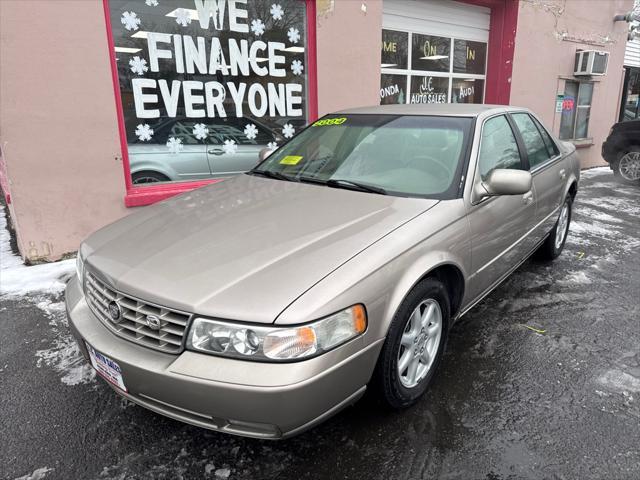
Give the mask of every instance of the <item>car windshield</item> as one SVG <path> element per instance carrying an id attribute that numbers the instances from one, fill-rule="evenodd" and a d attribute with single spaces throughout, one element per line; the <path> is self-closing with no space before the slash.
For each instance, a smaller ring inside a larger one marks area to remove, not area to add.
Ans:
<path id="1" fill-rule="evenodd" d="M 325 185 L 393 195 L 425 197 L 443 199 L 457 197 L 461 172 L 472 123 L 472 118 L 435 116 L 358 114 L 354 115 L 331 115 L 318 120 L 273 153 L 250 173 L 286 180 L 316 183 Z"/>

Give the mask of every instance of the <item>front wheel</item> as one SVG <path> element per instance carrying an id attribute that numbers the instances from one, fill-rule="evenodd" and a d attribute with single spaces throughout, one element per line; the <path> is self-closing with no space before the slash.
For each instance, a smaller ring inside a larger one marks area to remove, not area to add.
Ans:
<path id="1" fill-rule="evenodd" d="M 567 195 L 561 208 L 559 216 L 554 228 L 541 246 L 538 251 L 538 257 L 544 260 L 553 260 L 560 255 L 564 247 L 570 224 L 572 212 L 572 197 Z"/>
<path id="2" fill-rule="evenodd" d="M 432 380 L 443 355 L 449 326 L 450 310 L 448 296 L 443 284 L 435 279 L 429 278 L 419 283 L 407 296 L 394 316 L 376 367 L 375 377 L 384 401 L 393 408 L 403 408 L 412 405 L 424 394 Z"/>

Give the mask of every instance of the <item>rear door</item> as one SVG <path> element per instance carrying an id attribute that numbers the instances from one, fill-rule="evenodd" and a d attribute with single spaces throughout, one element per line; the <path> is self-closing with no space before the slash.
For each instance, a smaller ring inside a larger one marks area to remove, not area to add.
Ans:
<path id="1" fill-rule="evenodd" d="M 542 240 L 551 229 L 555 223 L 559 207 L 562 203 L 566 176 L 569 172 L 569 168 L 561 157 L 559 148 L 543 126 L 530 114 L 524 112 L 510 114 L 522 139 L 526 152 L 537 200 L 536 224 L 540 224 L 533 234 L 538 240 Z"/>
<path id="2" fill-rule="evenodd" d="M 472 275 L 469 282 L 469 298 L 474 300 L 479 297 L 489 288 L 499 281 L 525 258 L 534 245 L 528 234 L 535 224 L 536 212 L 535 192 L 531 190 L 523 195 L 510 195 L 479 198 L 471 198 L 468 207 L 468 216 L 471 233 L 472 253 Z M 522 147 L 518 142 L 511 124 L 503 113 L 485 120 L 481 127 L 479 148 L 474 179 L 474 189 L 482 182 L 493 169 L 500 168 L 527 170 L 527 166 Z"/>

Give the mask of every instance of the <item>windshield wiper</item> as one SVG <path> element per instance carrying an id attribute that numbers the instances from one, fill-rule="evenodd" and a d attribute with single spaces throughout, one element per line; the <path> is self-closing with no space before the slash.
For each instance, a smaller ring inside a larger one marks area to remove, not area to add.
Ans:
<path id="1" fill-rule="evenodd" d="M 312 177 L 306 176 L 297 176 L 296 179 L 297 180 L 304 183 L 309 183 L 321 185 L 326 185 L 327 183 L 326 181 Z"/>
<path id="2" fill-rule="evenodd" d="M 279 172 L 267 170 L 251 170 L 245 173 L 248 173 L 246 174 L 262 176 L 275 179 L 289 181 L 299 181 L 294 177 L 289 176 Z"/>
<path id="3" fill-rule="evenodd" d="M 384 195 L 388 194 L 386 190 L 380 187 L 342 179 L 330 179 L 326 181 L 326 185 L 331 187 L 338 188 L 343 188 L 362 191 L 364 192 L 375 193 Z"/>

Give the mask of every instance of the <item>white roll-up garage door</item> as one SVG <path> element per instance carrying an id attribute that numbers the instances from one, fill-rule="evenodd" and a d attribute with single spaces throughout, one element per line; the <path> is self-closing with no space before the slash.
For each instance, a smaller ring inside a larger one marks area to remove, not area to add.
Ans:
<path id="1" fill-rule="evenodd" d="M 383 0 L 383 30 L 382 34 L 380 102 L 384 104 L 395 103 L 482 103 L 484 98 L 490 18 L 491 12 L 489 8 L 473 6 L 449 0 Z"/>

